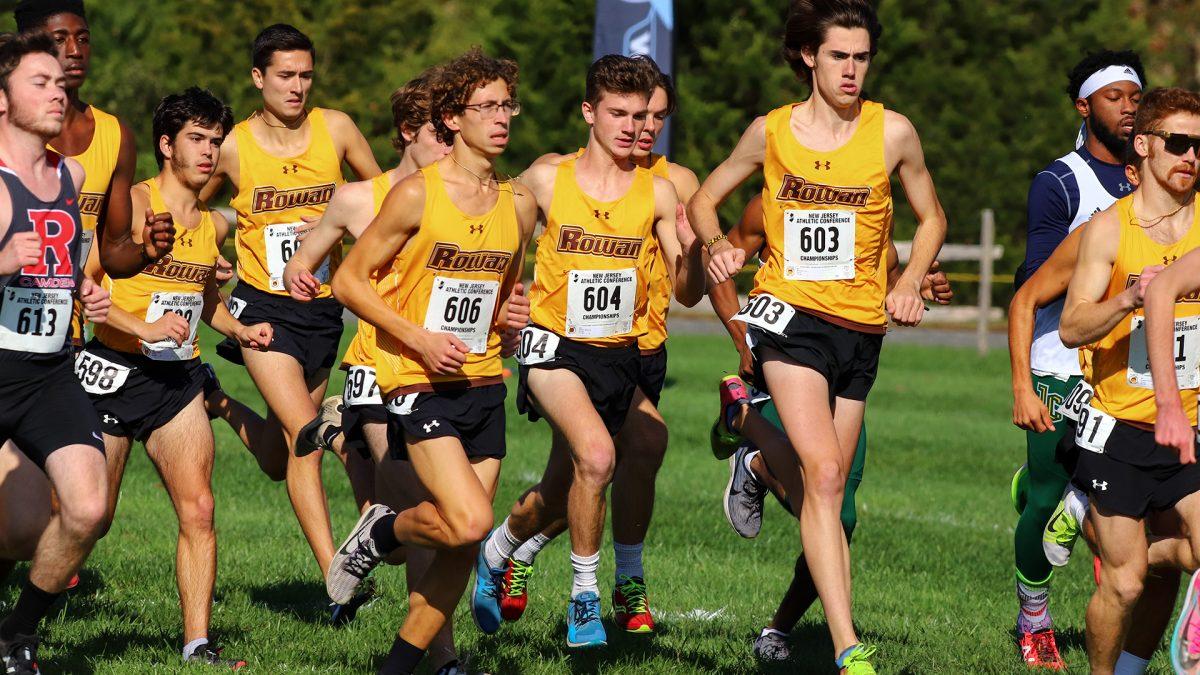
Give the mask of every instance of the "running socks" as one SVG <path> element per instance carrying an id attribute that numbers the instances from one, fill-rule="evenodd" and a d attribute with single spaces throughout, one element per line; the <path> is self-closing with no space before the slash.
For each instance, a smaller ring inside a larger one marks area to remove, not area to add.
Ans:
<path id="1" fill-rule="evenodd" d="M 572 598 L 578 597 L 580 593 L 590 591 L 599 595 L 598 583 L 596 576 L 599 564 L 600 556 L 599 552 L 588 556 L 582 556 L 572 552 L 570 556 L 571 563 L 574 573 L 571 594 Z"/>
<path id="2" fill-rule="evenodd" d="M 37 633 L 39 623 L 49 612 L 51 608 L 61 595 L 61 593 L 50 593 L 35 586 L 32 582 L 27 580 L 23 589 L 11 613 L 0 625 L 0 640 L 12 640 L 18 635 L 33 635 Z"/>
<path id="3" fill-rule="evenodd" d="M 645 578 L 642 560 L 643 543 L 628 545 L 614 541 L 613 545 L 616 565 L 615 578 L 618 584 L 622 576 L 633 578 Z"/>
<path id="4" fill-rule="evenodd" d="M 1048 609 L 1049 595 L 1049 578 L 1038 584 L 1028 583 L 1018 572 L 1016 584 L 1017 592 L 1020 603 L 1020 611 L 1017 622 L 1018 631 L 1024 633 L 1032 633 L 1052 628 L 1052 620 Z"/>
<path id="5" fill-rule="evenodd" d="M 401 546 L 401 544 L 395 535 L 394 528 L 394 524 L 397 518 L 396 514 L 390 514 L 381 518 L 375 522 L 371 529 L 371 538 L 375 544 L 376 550 L 381 556 L 385 556 L 393 552 Z"/>
<path id="6" fill-rule="evenodd" d="M 539 533 L 522 544 L 512 553 L 511 558 L 529 565 L 533 564 L 536 557 L 540 552 L 551 540 L 551 539 Z"/>
<path id="7" fill-rule="evenodd" d="M 491 569 L 496 570 L 505 568 L 507 560 L 522 543 L 513 536 L 508 525 L 508 517 L 500 526 L 495 529 L 485 542 L 483 548 L 483 553 L 487 566 Z"/>
<path id="8" fill-rule="evenodd" d="M 385 661 L 378 672 L 381 675 L 410 675 L 414 672 L 427 651 L 412 644 L 397 636 Z"/>
<path id="9" fill-rule="evenodd" d="M 202 638 L 197 638 L 191 641 L 184 646 L 182 652 L 183 660 L 186 661 L 201 647 L 209 643 L 208 637 L 200 637 Z"/>

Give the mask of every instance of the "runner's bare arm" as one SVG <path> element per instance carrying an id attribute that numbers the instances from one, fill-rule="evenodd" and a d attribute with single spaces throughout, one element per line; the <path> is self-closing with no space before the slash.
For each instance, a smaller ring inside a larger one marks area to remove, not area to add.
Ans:
<path id="1" fill-rule="evenodd" d="M 120 141 L 116 165 L 106 194 L 105 207 L 99 216 L 96 236 L 99 261 L 108 275 L 114 278 L 123 278 L 135 275 L 150 261 L 158 259 L 169 252 L 174 240 L 173 227 L 152 224 L 148 235 L 140 243 L 131 237 L 131 226 L 135 221 L 142 223 L 131 209 L 129 194 L 133 185 L 136 168 L 136 146 L 133 133 L 121 123 L 120 128 Z"/>
<path id="2" fill-rule="evenodd" d="M 705 282 L 700 255 L 694 248 L 698 244 L 687 223 L 685 211 L 671 182 L 659 177 L 654 177 L 655 217 L 654 230 L 665 261 L 676 299 L 687 307 L 693 307 L 704 296 Z"/>
<path id="3" fill-rule="evenodd" d="M 360 181 L 376 177 L 382 173 L 368 142 L 351 118 L 345 113 L 337 110 L 325 109 L 325 115 L 330 132 L 339 148 L 339 155 L 349 166 Z"/>
<path id="4" fill-rule="evenodd" d="M 522 239 L 520 249 L 501 290 L 504 305 L 497 314 L 496 324 L 502 335 L 502 357 L 506 358 L 516 353 L 520 339 L 520 330 L 528 324 L 530 309 L 529 301 L 524 294 L 523 273 L 527 249 L 537 224 L 538 207 L 535 199 L 529 189 L 514 181 L 513 185 L 518 221 L 520 226 Z"/>
<path id="5" fill-rule="evenodd" d="M 287 263 L 283 275 L 283 284 L 294 299 L 305 302 L 317 296 L 322 284 L 313 274 L 334 247 L 340 244 L 352 221 L 361 220 L 359 234 L 370 221 L 371 213 L 369 201 L 357 199 L 364 191 L 359 188 L 370 187 L 370 183 L 359 183 L 340 185 L 317 222 L 307 232 L 295 253 Z"/>
<path id="6" fill-rule="evenodd" d="M 731 318 L 740 310 L 739 301 L 734 280 L 731 279 L 709 288 L 710 301 L 716 313 L 729 333 L 740 358 L 739 372 L 743 379 L 752 380 L 753 376 L 752 357 L 746 341 L 746 324 Z M 729 243 L 744 251 L 747 260 L 758 254 L 765 242 L 761 196 L 756 194 L 747 205 L 738 224 L 729 234 Z"/>
<path id="7" fill-rule="evenodd" d="M 215 278 L 210 278 L 204 289 L 204 304 L 202 312 L 202 320 L 219 333 L 235 340 L 244 348 L 265 351 L 274 336 L 271 324 L 265 322 L 248 326 L 242 323 L 230 313 L 225 300 L 219 291 Z M 174 315 L 170 311 L 165 316 Z"/>
<path id="8" fill-rule="evenodd" d="M 1132 311 L 1141 306 L 1146 287 L 1161 266 L 1146 268 L 1140 280 L 1116 296 L 1103 300 L 1116 257 L 1119 239 L 1119 225 L 1115 209 L 1111 207 L 1093 216 L 1082 235 L 1077 259 L 1068 290 L 1059 330 L 1062 343 L 1069 348 L 1079 347 L 1099 340 Z"/>
<path id="9" fill-rule="evenodd" d="M 1144 308 L 1146 318 L 1145 337 L 1154 387 L 1156 408 L 1155 435 L 1157 444 L 1177 449 L 1182 463 L 1195 463 L 1195 433 L 1184 411 L 1175 368 L 1176 342 L 1174 327 L 1174 310 L 1177 299 L 1200 290 L 1200 249 L 1193 249 L 1156 275 L 1145 293 Z M 1194 334 L 1180 339 L 1200 339 Z"/>
<path id="10" fill-rule="evenodd" d="M 924 314 L 924 305 L 920 296 L 921 285 L 945 240 L 947 228 L 946 216 L 937 197 L 932 178 L 926 163 L 918 134 L 909 120 L 898 113 L 888 110 L 885 114 L 885 161 L 890 162 L 894 156 L 896 170 L 917 222 L 908 264 L 885 300 L 885 307 L 894 320 L 901 325 L 917 325 Z"/>

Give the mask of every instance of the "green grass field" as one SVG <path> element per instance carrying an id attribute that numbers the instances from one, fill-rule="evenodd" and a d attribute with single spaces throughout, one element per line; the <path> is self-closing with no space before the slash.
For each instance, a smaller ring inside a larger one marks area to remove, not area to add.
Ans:
<path id="1" fill-rule="evenodd" d="M 1011 634 L 1015 613 L 1011 545 L 1015 517 L 1008 498 L 1009 477 L 1024 456 L 1024 438 L 1010 423 L 1007 362 L 1003 351 L 981 360 L 971 351 L 889 344 L 869 406 L 870 447 L 853 552 L 856 618 L 865 639 L 878 645 L 881 673 L 1022 673 Z M 750 644 L 788 584 L 798 547 L 797 523 L 769 499 L 762 534 L 750 542 L 735 535 L 724 520 L 720 499 L 728 468 L 709 454 L 707 432 L 715 410 L 717 376 L 736 365 L 725 337 L 678 336 L 671 339 L 670 376 L 662 401 L 672 440 L 659 480 L 656 516 L 645 551 L 649 590 L 660 630 L 652 640 L 609 631 L 610 645 L 604 650 L 572 654 L 564 644 L 564 619 L 570 572 L 566 539 L 546 548 L 532 582 L 530 607 L 523 620 L 485 639 L 472 624 L 466 602 L 459 606 L 457 643 L 475 668 L 494 673 L 700 673 L 757 671 Z M 317 672 L 372 673 L 403 616 L 406 595 L 401 568 L 381 568 L 376 574 L 382 596 L 345 629 L 327 627 L 324 587 L 289 506 L 283 485 L 268 481 L 226 427 L 217 426 L 218 457 L 215 481 L 220 562 L 213 630 L 230 655 L 246 658 L 257 673 Z M 41 659 L 48 673 L 142 673 L 179 671 L 180 624 L 173 570 L 176 527 L 168 497 L 143 452 L 134 449 L 114 527 L 89 559 L 81 586 L 48 622 Z M 1086 672 L 1082 614 L 1092 588 L 1090 559 L 1082 555 L 1057 579 L 1052 605 L 1065 658 L 1074 672 Z M 548 450 L 548 428 L 517 417 L 510 398 L 509 453 L 502 474 L 496 513 L 503 515 L 517 494 L 539 477 Z M 795 661 L 777 672 L 833 673 L 829 639 L 817 607 L 793 633 Z M 347 482 L 336 459 L 328 461 L 325 479 L 338 539 L 356 520 Z M 261 411 L 263 403 L 243 372 L 208 351 L 228 391 Z M 600 575 L 607 621 L 613 564 L 610 541 L 605 541 Z M 23 566 L 0 592 L 5 608 L 14 602 Z M 1160 652 L 1152 672 L 1168 672 L 1168 661 Z M 331 387 L 340 391 L 341 377 L 336 372 Z"/>

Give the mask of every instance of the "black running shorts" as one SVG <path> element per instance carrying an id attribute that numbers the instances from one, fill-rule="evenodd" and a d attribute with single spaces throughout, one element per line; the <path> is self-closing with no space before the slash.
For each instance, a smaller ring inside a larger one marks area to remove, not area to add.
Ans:
<path id="1" fill-rule="evenodd" d="M 348 372 L 343 389 L 343 402 L 342 425 L 344 441 L 369 460 L 370 454 L 363 431 L 363 424 L 374 422 L 387 424 L 388 414 L 375 380 L 375 369 L 369 366 L 355 365 L 343 368 Z"/>
<path id="2" fill-rule="evenodd" d="M 658 408 L 667 373 L 667 351 L 665 345 L 652 353 L 641 353 L 639 360 L 639 367 L 638 386 L 646 397 Z"/>
<path id="3" fill-rule="evenodd" d="M 1156 445 L 1153 431 L 1141 429 L 1118 420 L 1104 444 L 1102 453 L 1084 448 L 1080 450 L 1074 482 L 1089 494 L 1091 502 L 1106 512 L 1140 519 L 1149 512 L 1169 509 L 1186 496 L 1200 490 L 1200 464 L 1181 464 L 1174 449 Z"/>
<path id="4" fill-rule="evenodd" d="M 72 369 L 72 362 L 68 356 L 62 355 L 44 359 L 0 362 L 0 443 L 11 439 L 20 451 L 44 471 L 46 461 L 53 452 L 70 445 L 88 445 L 103 453 L 104 449 L 98 416 Z"/>
<path id="5" fill-rule="evenodd" d="M 268 351 L 287 354 L 297 360 L 303 368 L 305 378 L 309 379 L 322 369 L 331 369 L 335 361 L 343 329 L 342 305 L 332 298 L 315 299 L 308 302 L 299 302 L 288 296 L 280 296 L 264 292 L 239 280 L 229 299 L 230 311 L 244 324 L 271 323 L 274 335 Z M 216 347 L 217 353 L 231 362 L 244 365 L 240 345 L 233 339 L 227 338 Z"/>
<path id="6" fill-rule="evenodd" d="M 831 323 L 819 317 L 797 310 L 779 334 L 753 325 L 748 326 L 748 340 L 755 358 L 754 363 L 756 381 L 765 386 L 767 381 L 762 372 L 763 351 L 770 350 L 780 353 L 792 361 L 817 371 L 828 381 L 831 396 L 854 400 L 865 400 L 876 378 L 883 335 L 862 332 Z"/>
<path id="7" fill-rule="evenodd" d="M 503 383 L 447 391 L 414 393 L 396 397 L 387 404 L 389 448 L 394 459 L 408 460 L 406 440 L 417 441 L 450 436 L 458 437 L 468 458 L 503 458 L 506 454 L 504 401 L 508 391 Z"/>

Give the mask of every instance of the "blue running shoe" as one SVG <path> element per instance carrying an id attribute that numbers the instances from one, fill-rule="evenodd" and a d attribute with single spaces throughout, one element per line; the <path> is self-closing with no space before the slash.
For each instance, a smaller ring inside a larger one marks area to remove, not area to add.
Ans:
<path id="1" fill-rule="evenodd" d="M 483 551 L 484 546 L 481 544 L 475 567 L 475 584 L 471 599 L 471 605 L 472 615 L 478 628 L 485 634 L 493 634 L 499 630 L 502 621 L 500 611 L 499 596 L 505 569 L 494 570 L 488 567 Z"/>
<path id="2" fill-rule="evenodd" d="M 606 645 L 606 633 L 601 621 L 601 614 L 600 600 L 597 594 L 591 591 L 585 591 L 570 600 L 567 613 L 567 645 L 572 648 L 587 648 L 598 647 Z"/>

